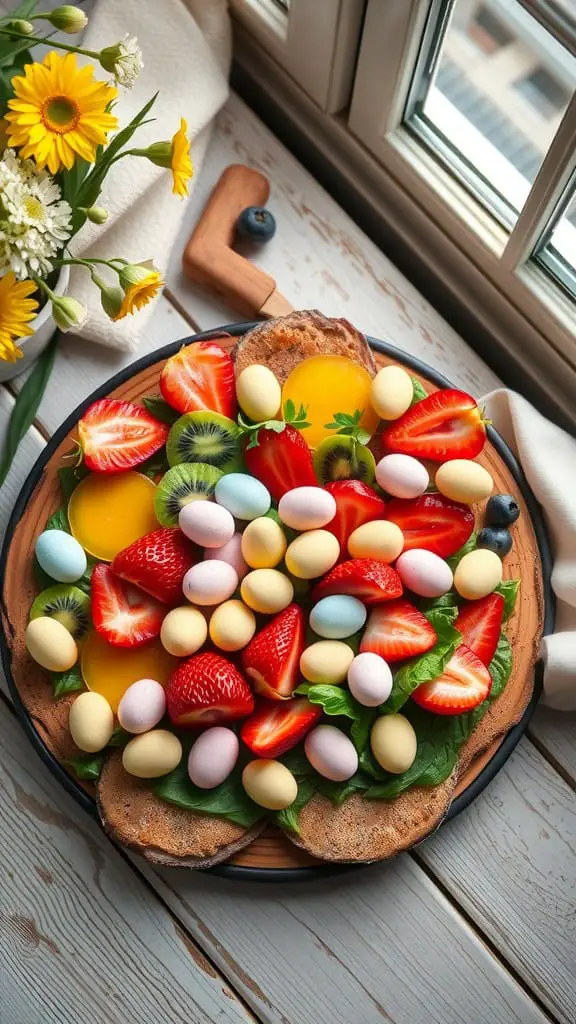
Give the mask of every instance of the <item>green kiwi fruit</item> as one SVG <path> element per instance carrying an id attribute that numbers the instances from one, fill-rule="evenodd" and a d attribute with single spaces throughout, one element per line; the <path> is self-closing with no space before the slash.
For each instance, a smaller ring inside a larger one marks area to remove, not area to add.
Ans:
<path id="1" fill-rule="evenodd" d="M 90 626 L 90 597 L 77 587 L 69 584 L 58 584 L 44 590 L 38 595 L 31 606 L 30 615 L 31 620 L 43 616 L 54 618 L 62 624 L 77 641 L 85 634 Z"/>
<path id="2" fill-rule="evenodd" d="M 171 467 L 184 463 L 198 463 L 208 464 L 226 472 L 241 470 L 243 465 L 240 444 L 241 431 L 234 421 L 218 413 L 203 411 L 196 411 L 182 415 L 170 429 L 166 446 L 168 461 Z"/>
<path id="3" fill-rule="evenodd" d="M 183 463 L 168 470 L 160 481 L 156 489 L 154 502 L 155 514 L 161 525 L 168 526 L 178 525 L 178 516 L 181 509 L 191 501 L 210 498 L 214 492 L 216 484 L 222 475 L 221 471 L 214 466 L 198 462 L 190 464 Z"/>
<path id="4" fill-rule="evenodd" d="M 374 457 L 369 449 L 348 435 L 337 434 L 323 440 L 315 450 L 313 458 L 314 469 L 318 480 L 322 484 L 345 479 L 356 479 L 368 484 L 373 482 L 375 475 L 375 462 Z"/>

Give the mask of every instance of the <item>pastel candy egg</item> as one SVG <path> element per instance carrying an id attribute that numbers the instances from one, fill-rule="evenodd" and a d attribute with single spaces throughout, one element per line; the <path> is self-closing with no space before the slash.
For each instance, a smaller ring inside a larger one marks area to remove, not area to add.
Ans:
<path id="1" fill-rule="evenodd" d="M 242 536 L 241 552 L 245 561 L 253 569 L 272 568 L 277 566 L 284 556 L 287 545 L 286 537 L 280 525 L 273 518 L 264 516 L 253 520 L 247 525 Z"/>
<path id="2" fill-rule="evenodd" d="M 482 501 L 492 493 L 493 487 L 493 479 L 489 472 L 476 461 L 464 459 L 456 459 L 442 464 L 436 472 L 435 481 L 437 489 L 444 495 L 452 500 L 467 504 Z"/>
<path id="3" fill-rule="evenodd" d="M 109 742 L 114 729 L 114 716 L 108 701 L 101 695 L 94 692 L 87 692 L 79 695 L 70 708 L 68 724 L 73 741 L 80 749 L 86 752 L 97 752 L 103 749 Z"/>
<path id="4" fill-rule="evenodd" d="M 323 640 L 315 643 L 306 648 L 303 652 L 300 659 L 300 671 L 306 680 L 315 684 L 338 684 L 344 682 L 354 655 L 352 648 L 347 644 L 337 640 Z"/>
<path id="5" fill-rule="evenodd" d="M 311 629 L 320 636 L 327 639 L 342 639 L 352 635 L 362 628 L 365 623 L 367 615 L 365 606 L 356 598 L 346 595 L 333 595 L 322 599 L 312 608 L 309 621 Z"/>
<path id="6" fill-rule="evenodd" d="M 182 587 L 184 595 L 191 603 L 206 606 L 218 605 L 232 596 L 238 585 L 238 576 L 235 570 L 229 563 L 215 559 L 201 562 L 190 568 L 184 576 Z"/>
<path id="7" fill-rule="evenodd" d="M 332 781 L 343 781 L 352 777 L 358 769 L 358 755 L 352 742 L 344 732 L 332 725 L 319 725 L 306 736 L 304 744 L 305 753 L 308 760 L 314 769 L 324 777 Z"/>
<path id="8" fill-rule="evenodd" d="M 59 530 L 46 530 L 37 537 L 35 549 L 36 557 L 41 567 L 52 579 L 65 583 L 77 582 L 87 569 L 87 560 L 85 552 L 77 540 L 65 531 Z"/>
<path id="9" fill-rule="evenodd" d="M 193 784 L 202 789 L 211 789 L 221 784 L 228 776 L 235 766 L 239 752 L 239 740 L 235 733 L 230 729 L 220 726 L 216 726 L 208 729 L 200 735 L 191 748 L 188 759 L 188 774 Z"/>
<path id="10" fill-rule="evenodd" d="M 178 519 L 180 529 L 191 540 L 202 547 L 214 549 L 219 548 L 230 541 L 235 531 L 234 519 L 231 513 L 223 506 L 207 500 L 196 500 L 185 505 L 180 511 Z"/>
<path id="11" fill-rule="evenodd" d="M 290 489 L 281 497 L 278 507 L 278 513 L 283 522 L 291 528 L 300 531 L 304 531 L 321 528 L 331 522 L 336 513 L 336 503 L 334 497 L 327 491 L 320 487 L 308 486 L 304 486 Z"/>
<path id="12" fill-rule="evenodd" d="M 455 588 L 462 597 L 468 600 L 477 600 L 493 592 L 502 579 L 502 563 L 498 555 L 489 550 L 478 548 L 463 556 L 455 570 L 454 579 Z"/>
<path id="13" fill-rule="evenodd" d="M 153 729 L 163 717 L 166 709 L 166 699 L 164 687 L 156 680 L 144 678 L 130 685 L 122 696 L 117 713 L 119 724 L 125 731 L 136 734 L 140 734 Z"/>
<path id="14" fill-rule="evenodd" d="M 431 598 L 440 596 L 449 591 L 453 583 L 453 574 L 447 563 L 437 555 L 427 550 L 414 548 L 401 554 L 396 563 L 396 567 L 404 586 L 420 596 Z"/>
<path id="15" fill-rule="evenodd" d="M 425 492 L 429 483 L 429 474 L 421 462 L 411 456 L 402 454 L 390 454 L 383 457 L 376 466 L 376 480 L 380 487 L 388 493 L 396 497 L 406 499 L 416 498 Z"/>
<path id="16" fill-rule="evenodd" d="M 26 646 L 30 655 L 36 662 L 49 671 L 58 672 L 68 671 L 76 662 L 78 657 L 78 650 L 76 642 L 69 632 L 57 619 L 46 616 L 41 616 L 29 622 L 26 631 Z"/>
<path id="17" fill-rule="evenodd" d="M 168 653 L 177 657 L 187 657 L 198 651 L 203 645 L 207 636 L 208 629 L 205 617 L 199 610 L 188 605 L 172 609 L 166 615 L 163 620 L 160 633 L 160 639 L 165 649 Z"/>
<path id="18" fill-rule="evenodd" d="M 271 499 L 268 490 L 259 480 L 247 474 L 237 473 L 230 473 L 221 477 L 216 485 L 215 492 L 215 498 L 217 503 L 227 508 L 234 517 L 244 520 L 252 520 L 260 516 L 264 516 L 271 506 Z"/>
<path id="19" fill-rule="evenodd" d="M 228 563 L 235 569 L 240 580 L 246 574 L 249 568 L 242 554 L 242 534 L 236 532 L 225 545 L 221 547 L 208 549 L 204 552 L 204 560 L 210 560 L 217 559 Z"/>
<path id="20" fill-rule="evenodd" d="M 167 730 L 155 729 L 137 736 L 128 742 L 123 751 L 122 760 L 123 767 L 127 773 L 139 778 L 156 778 L 165 775 L 174 770 L 182 758 L 182 746 L 180 740 L 172 733 Z"/>
<path id="21" fill-rule="evenodd" d="M 375 653 L 369 652 L 364 652 L 357 655 L 353 660 L 348 671 L 348 684 L 350 691 L 357 701 L 364 706 L 375 707 L 385 702 L 390 695 L 393 683 L 392 673 L 388 664 L 382 657 Z"/>
<path id="22" fill-rule="evenodd" d="M 242 783 L 247 794 L 258 805 L 271 810 L 279 810 L 284 809 L 293 803 L 297 796 L 298 788 L 296 780 L 287 767 L 277 760 L 259 759 L 249 762 L 244 769 L 242 775 Z"/>
<path id="23" fill-rule="evenodd" d="M 336 537 L 329 531 L 319 529 L 308 531 L 295 538 L 288 547 L 285 556 L 286 567 L 291 574 L 301 579 L 313 579 L 322 575 L 335 565 L 340 553 L 340 546 Z"/>
<path id="24" fill-rule="evenodd" d="M 256 629 L 256 621 L 253 611 L 240 600 L 229 600 L 220 605 L 213 613 L 209 625 L 209 632 L 212 642 L 221 650 L 230 652 L 239 650 L 245 647 L 252 638 Z"/>
<path id="25" fill-rule="evenodd" d="M 409 769 L 416 757 L 417 747 L 417 738 L 413 727 L 406 717 L 400 714 L 381 715 L 376 719 L 371 731 L 370 740 L 372 752 L 377 761 L 384 770 L 394 774 L 401 774 Z"/>
<path id="26" fill-rule="evenodd" d="M 405 413 L 412 403 L 414 391 L 412 380 L 407 372 L 399 366 L 390 365 L 380 369 L 372 381 L 370 398 L 373 409 L 383 420 L 395 420 Z"/>
<path id="27" fill-rule="evenodd" d="M 385 520 L 376 520 L 363 524 L 355 529 L 348 538 L 348 551 L 352 558 L 372 558 L 387 563 L 395 561 L 404 548 L 404 536 L 399 526 L 395 523 Z"/>
<path id="28" fill-rule="evenodd" d="M 251 419 L 256 422 L 274 419 L 279 412 L 281 403 L 281 386 L 272 371 L 266 366 L 258 364 L 252 364 L 244 369 L 239 375 L 236 381 L 236 392 L 238 403 L 245 414 Z"/>
<path id="29" fill-rule="evenodd" d="M 241 583 L 241 597 L 245 604 L 255 611 L 265 614 L 274 614 L 284 609 L 291 603 L 294 593 L 293 585 L 286 575 L 275 569 L 259 569 L 248 573 Z"/>

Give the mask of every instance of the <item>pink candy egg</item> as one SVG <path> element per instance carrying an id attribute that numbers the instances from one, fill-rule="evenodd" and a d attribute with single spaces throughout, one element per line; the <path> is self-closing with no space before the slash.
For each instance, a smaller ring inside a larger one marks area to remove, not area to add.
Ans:
<path id="1" fill-rule="evenodd" d="M 202 789 L 211 789 L 221 784 L 232 771 L 237 761 L 239 750 L 239 740 L 235 733 L 230 729 L 224 727 L 216 726 L 208 729 L 200 735 L 191 748 L 188 760 L 188 773 L 192 783 Z"/>
<path id="2" fill-rule="evenodd" d="M 331 725 L 319 725 L 306 736 L 304 747 L 307 759 L 315 770 L 324 777 L 333 781 L 344 781 L 354 775 L 358 767 L 358 755 L 352 742 L 344 732 Z"/>
<path id="3" fill-rule="evenodd" d="M 429 475 L 425 467 L 415 458 L 402 454 L 391 454 L 383 457 L 376 466 L 376 480 L 380 487 L 389 494 L 402 499 L 411 499 L 422 495 L 427 489 L 429 482 Z"/>
<path id="4" fill-rule="evenodd" d="M 396 563 L 396 568 L 405 587 L 412 591 L 420 596 L 432 598 L 440 596 L 448 592 L 453 584 L 453 574 L 447 563 L 437 555 L 424 549 L 412 549 L 402 553 Z"/>
<path id="5" fill-rule="evenodd" d="M 393 682 L 392 673 L 388 664 L 382 657 L 375 653 L 369 652 L 363 652 L 354 657 L 348 671 L 348 685 L 351 693 L 360 704 L 367 707 L 375 707 L 385 702 L 390 695 Z"/>
<path id="6" fill-rule="evenodd" d="M 164 716 L 166 707 L 166 700 L 164 688 L 160 683 L 152 679 L 145 678 L 131 684 L 122 696 L 118 709 L 117 715 L 120 726 L 129 733 L 139 734 L 152 730 Z"/>
<path id="7" fill-rule="evenodd" d="M 234 533 L 232 537 L 224 544 L 220 547 L 214 548 L 209 548 L 204 555 L 204 560 L 212 560 L 217 559 L 226 562 L 232 566 L 238 574 L 238 578 L 241 579 L 245 576 L 249 568 L 242 555 L 241 544 L 242 546 L 242 535 L 239 533 Z"/>
<path id="8" fill-rule="evenodd" d="M 227 509 L 213 502 L 205 500 L 197 500 L 189 503 L 181 509 L 178 520 L 180 528 L 189 539 L 200 546 L 213 549 L 218 548 L 230 541 L 236 531 L 233 517 Z"/>
<path id="9" fill-rule="evenodd" d="M 333 496 L 321 487 L 303 486 L 288 490 L 281 498 L 278 505 L 278 513 L 282 522 L 291 528 L 300 531 L 306 531 L 320 528 L 330 523 L 336 513 L 336 502 Z"/>
<path id="10" fill-rule="evenodd" d="M 206 606 L 211 606 L 219 604 L 231 597 L 238 585 L 238 575 L 234 568 L 228 563 L 217 559 L 211 559 L 199 563 L 188 570 L 184 577 L 182 587 L 184 595 L 191 603 Z"/>

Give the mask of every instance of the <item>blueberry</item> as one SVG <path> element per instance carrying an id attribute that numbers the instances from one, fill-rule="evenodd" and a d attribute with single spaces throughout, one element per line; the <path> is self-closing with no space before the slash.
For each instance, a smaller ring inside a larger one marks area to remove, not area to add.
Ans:
<path id="1" fill-rule="evenodd" d="M 485 521 L 487 525 L 503 527 L 508 526 L 515 522 L 519 518 L 520 510 L 519 505 L 513 496 L 505 494 L 497 494 L 490 498 L 486 506 Z"/>
<path id="2" fill-rule="evenodd" d="M 262 242 L 267 242 L 274 236 L 276 229 L 276 224 L 275 219 L 271 212 L 264 207 L 254 206 L 250 206 L 242 211 L 236 223 L 236 229 L 239 236 Z"/>
<path id="3" fill-rule="evenodd" d="M 495 553 L 502 558 L 509 554 L 512 548 L 512 538 L 508 530 L 502 527 L 497 527 L 489 526 L 482 529 L 478 535 L 477 540 L 477 547 L 489 550 Z"/>

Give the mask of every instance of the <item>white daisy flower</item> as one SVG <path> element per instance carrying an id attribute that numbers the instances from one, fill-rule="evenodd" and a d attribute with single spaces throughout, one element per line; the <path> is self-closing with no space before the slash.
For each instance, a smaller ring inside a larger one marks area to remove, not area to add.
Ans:
<path id="1" fill-rule="evenodd" d="M 54 259 L 71 234 L 71 209 L 68 203 L 61 199 L 61 190 L 46 170 L 39 171 L 31 160 L 19 160 L 13 150 L 6 149 L 0 160 L 0 271 L 12 270 L 19 279 L 24 279 L 33 274 L 45 276 L 52 271 Z"/>
<path id="2" fill-rule="evenodd" d="M 101 66 L 114 76 L 116 84 L 129 89 L 134 85 L 143 67 L 142 53 L 136 37 L 131 37 L 127 34 L 124 39 L 114 45 L 101 50 L 99 56 Z"/>

